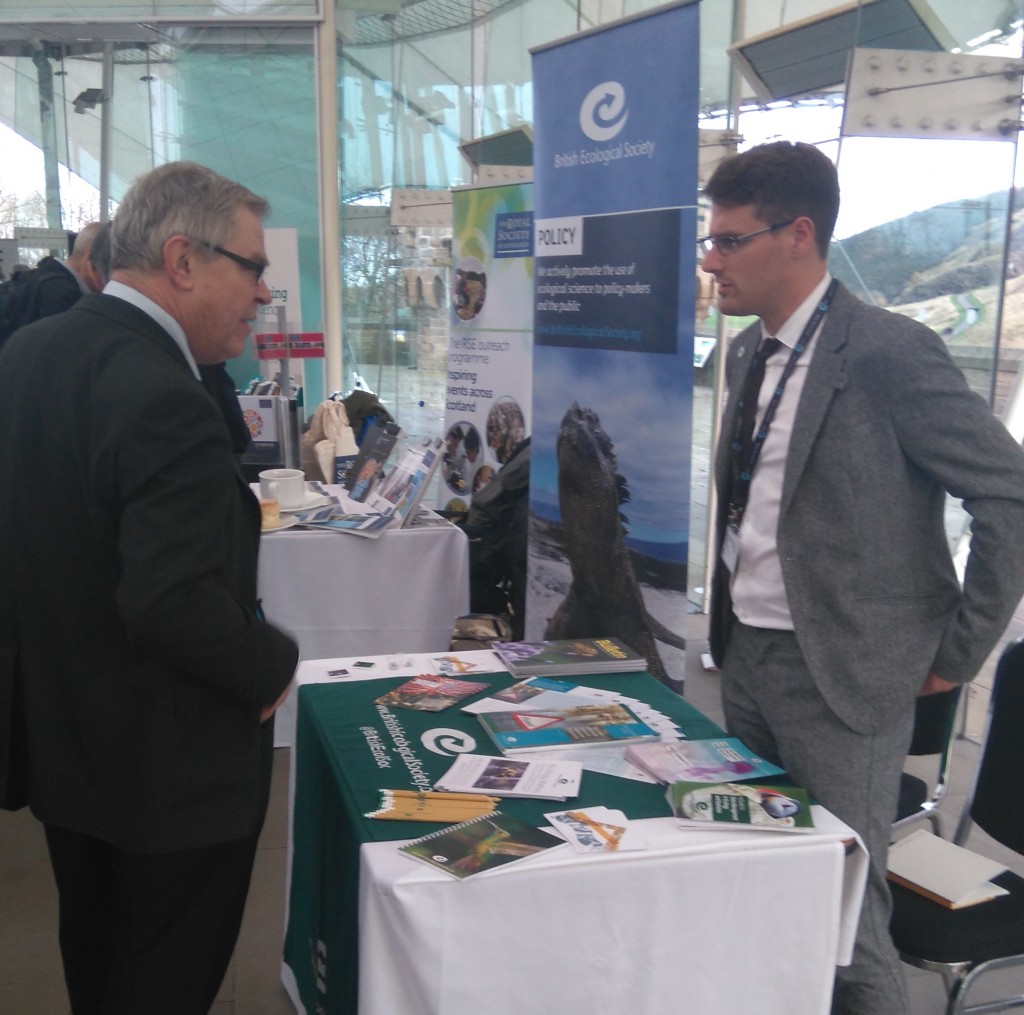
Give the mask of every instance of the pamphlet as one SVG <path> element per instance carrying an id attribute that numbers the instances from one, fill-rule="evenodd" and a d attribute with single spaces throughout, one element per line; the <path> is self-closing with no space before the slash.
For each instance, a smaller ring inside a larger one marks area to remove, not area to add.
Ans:
<path id="1" fill-rule="evenodd" d="M 683 781 L 670 783 L 666 796 L 675 816 L 683 825 L 724 830 L 747 828 L 758 830 L 778 829 L 788 831 L 810 831 L 813 825 L 807 791 L 802 788 L 731 783 L 707 784 Z"/>
<path id="2" fill-rule="evenodd" d="M 387 461 L 401 433 L 399 426 L 391 421 L 382 423 L 374 421 L 367 429 L 357 455 L 350 469 L 344 479 L 344 486 L 353 500 L 360 502 L 364 502 L 380 479 Z"/>
<path id="3" fill-rule="evenodd" d="M 494 666 L 479 659 L 467 659 L 465 652 L 433 657 L 432 664 L 441 674 L 462 675 L 470 673 L 494 674 Z M 484 656 L 485 652 L 477 651 L 477 656 Z"/>
<path id="4" fill-rule="evenodd" d="M 411 679 L 376 699 L 376 703 L 393 707 L 400 707 L 423 711 L 440 711 L 455 704 L 462 699 L 489 687 L 488 683 L 467 681 L 441 674 L 422 674 Z"/>
<path id="5" fill-rule="evenodd" d="M 505 754 L 560 748 L 615 744 L 622 745 L 632 741 L 658 739 L 659 733 L 644 722 L 625 704 L 609 702 L 558 709 L 487 712 L 478 714 L 478 720 L 499 749 Z"/>
<path id="6" fill-rule="evenodd" d="M 325 507 L 304 511 L 295 516 L 300 527 L 339 532 L 371 538 L 376 538 L 393 525 L 391 516 L 375 511 L 351 512 L 338 505 L 330 505 Z"/>
<path id="7" fill-rule="evenodd" d="M 740 781 L 783 774 L 783 769 L 758 756 L 736 738 L 718 738 L 709 740 L 683 741 L 679 740 L 629 745 L 625 751 L 626 758 L 664 783 L 683 781 L 702 783 L 717 783 L 725 779 Z"/>
<path id="8" fill-rule="evenodd" d="M 445 790 L 461 793 L 480 793 L 498 797 L 527 797 L 555 800 L 564 800 L 578 795 L 583 768 L 578 762 L 566 761 L 524 760 L 501 757 L 463 754 L 458 756 L 452 766 L 434 785 L 434 790 Z"/>
<path id="9" fill-rule="evenodd" d="M 437 868 L 454 877 L 463 878 L 493 870 L 565 844 L 552 834 L 532 826 L 499 810 L 414 840 L 399 847 L 400 851 L 413 858 Z"/>
<path id="10" fill-rule="evenodd" d="M 565 838 L 580 853 L 627 851 L 647 848 L 643 837 L 632 828 L 623 812 L 602 806 L 549 813 L 544 815 L 558 834 Z"/>
<path id="11" fill-rule="evenodd" d="M 474 714 L 487 711 L 511 711 L 523 706 L 532 710 L 569 707 L 578 705 L 602 703 L 606 701 L 623 701 L 624 696 L 617 692 L 580 685 L 548 677 L 530 677 L 463 707 L 463 711 Z M 632 699 L 623 702 L 629 704 Z"/>

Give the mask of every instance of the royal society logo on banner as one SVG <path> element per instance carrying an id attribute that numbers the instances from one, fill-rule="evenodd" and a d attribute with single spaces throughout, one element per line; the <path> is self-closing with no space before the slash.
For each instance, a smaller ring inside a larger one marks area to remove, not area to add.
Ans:
<path id="1" fill-rule="evenodd" d="M 618 81 L 607 81 L 597 85 L 588 92 L 579 109 L 579 126 L 586 138 L 600 146 L 617 138 L 626 126 L 630 114 L 625 88 Z M 582 146 L 575 150 L 556 154 L 554 160 L 554 169 L 569 169 L 597 165 L 607 166 L 624 159 L 641 157 L 654 158 L 655 142 L 651 139 L 621 138 L 616 143 L 600 147 Z"/>

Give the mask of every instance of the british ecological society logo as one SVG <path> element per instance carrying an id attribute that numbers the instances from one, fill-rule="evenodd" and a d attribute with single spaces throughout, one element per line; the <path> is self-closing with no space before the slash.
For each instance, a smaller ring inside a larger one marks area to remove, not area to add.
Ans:
<path id="1" fill-rule="evenodd" d="M 622 130 L 629 116 L 624 88 L 619 82 L 609 81 L 595 86 L 587 95 L 581 105 L 579 113 L 579 121 L 581 129 L 586 136 L 597 143 L 611 140 Z"/>
<path id="2" fill-rule="evenodd" d="M 630 113 L 624 87 L 618 81 L 606 81 L 597 85 L 588 92 L 579 109 L 579 126 L 584 136 L 593 144 L 588 147 L 582 146 L 576 150 L 554 154 L 554 169 L 576 168 L 581 166 L 600 165 L 607 166 L 624 158 L 653 157 L 656 143 L 650 139 L 640 140 L 619 136 L 626 126 Z"/>
<path id="3" fill-rule="evenodd" d="M 465 753 L 470 753 L 476 749 L 476 742 L 472 736 L 459 730 L 450 728 L 433 728 L 421 734 L 421 742 L 425 748 L 433 753 L 449 756 Z"/>

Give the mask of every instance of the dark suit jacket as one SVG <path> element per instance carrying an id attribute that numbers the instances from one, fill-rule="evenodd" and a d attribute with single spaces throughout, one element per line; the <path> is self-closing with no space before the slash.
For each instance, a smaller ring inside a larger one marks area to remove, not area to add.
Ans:
<path id="1" fill-rule="evenodd" d="M 144 313 L 114 296 L 86 295 L 66 314 L 36 322 L 11 339 L 0 358 L 0 473 L 15 479 L 0 500 L 0 772 L 10 744 L 23 734 L 26 749 L 14 752 L 17 765 L 27 768 L 27 801 L 40 820 L 141 852 L 178 850 L 243 837 L 258 828 L 264 809 L 272 724 L 259 724 L 259 710 L 277 699 L 291 678 L 298 654 L 292 641 L 261 618 L 256 600 L 256 567 L 260 522 L 258 506 L 238 471 L 220 411 L 168 334 Z M 24 705 L 11 707 L 18 686 Z"/>
<path id="2" fill-rule="evenodd" d="M 980 397 L 972 393 L 937 334 L 906 317 L 864 304 L 840 286 L 814 351 L 794 423 L 783 485 L 777 544 L 795 633 L 812 676 L 835 713 L 852 728 L 867 732 L 903 717 L 930 670 L 955 682 L 973 679 L 1002 634 L 1024 591 L 1024 453 Z M 722 441 L 715 468 L 719 500 L 710 644 L 715 661 L 721 663 L 732 619 L 728 573 L 719 558 L 729 497 L 729 441 Z M 971 551 L 962 592 L 951 559 L 943 519 L 946 490 L 962 500 L 973 521 Z M 722 433 L 733 432 L 737 395 L 761 330 L 757 324 L 737 337 L 729 350 L 726 369 L 731 395 L 723 416 Z"/>

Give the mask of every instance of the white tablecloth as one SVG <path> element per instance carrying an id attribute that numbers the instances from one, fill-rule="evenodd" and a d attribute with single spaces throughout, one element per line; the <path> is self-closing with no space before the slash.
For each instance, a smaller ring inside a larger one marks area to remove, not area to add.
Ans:
<path id="1" fill-rule="evenodd" d="M 585 857 L 568 848 L 462 883 L 424 866 L 414 866 L 389 843 L 363 844 L 360 867 L 359 1015 L 521 1015 L 525 1012 L 664 1014 L 676 1011 L 715 1015 L 827 1015 L 836 963 L 847 960 L 862 896 L 866 858 L 861 850 L 846 859 L 841 838 L 852 833 L 821 808 L 814 808 L 820 834 L 683 831 L 671 817 L 636 822 L 650 836 L 648 851 Z"/>
<path id="2" fill-rule="evenodd" d="M 259 560 L 259 593 L 266 617 L 298 639 L 301 660 L 401 652 L 439 652 L 449 648 L 455 618 L 468 612 L 468 543 L 464 531 L 447 523 L 387 531 L 376 540 L 339 533 L 292 529 L 262 537 Z M 293 742 L 295 722 L 295 694 L 294 690 L 275 715 L 275 744 L 285 747 Z"/>

